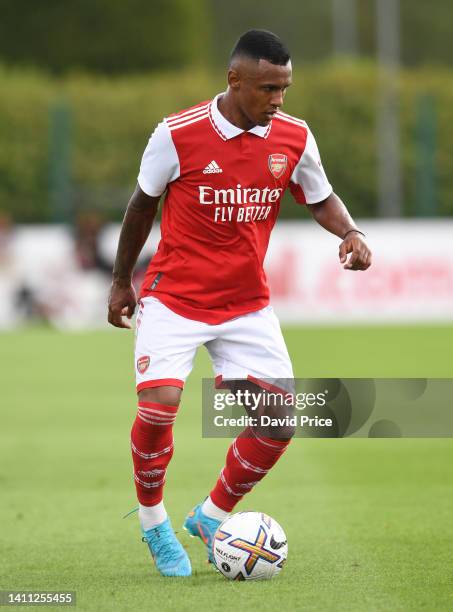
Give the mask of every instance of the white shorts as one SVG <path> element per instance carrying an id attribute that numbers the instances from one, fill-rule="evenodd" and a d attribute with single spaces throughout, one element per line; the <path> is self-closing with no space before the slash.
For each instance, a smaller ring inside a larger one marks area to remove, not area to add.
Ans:
<path id="1" fill-rule="evenodd" d="M 175 386 L 183 389 L 186 378 L 190 374 L 197 349 L 202 345 L 206 346 L 213 364 L 217 387 L 228 386 L 225 381 L 234 380 L 248 380 L 268 389 L 274 380 L 277 388 L 277 380 L 293 380 L 292 366 L 278 320 L 271 306 L 266 307 L 259 311 L 247 314 L 217 325 L 212 325 L 182 317 L 171 310 L 154 297 L 146 297 L 141 300 L 136 325 L 135 364 L 137 393 L 142 389 L 168 385 Z"/>

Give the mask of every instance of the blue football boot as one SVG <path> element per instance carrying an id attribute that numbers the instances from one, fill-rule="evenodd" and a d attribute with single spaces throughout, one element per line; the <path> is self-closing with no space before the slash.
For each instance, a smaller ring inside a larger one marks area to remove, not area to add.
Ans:
<path id="1" fill-rule="evenodd" d="M 190 560 L 186 552 L 176 537 L 168 517 L 164 522 L 148 530 L 142 530 L 143 534 L 142 540 L 147 543 L 158 570 L 163 576 L 184 577 L 191 575 L 191 565 Z"/>
<path id="2" fill-rule="evenodd" d="M 192 537 L 200 537 L 206 546 L 208 555 L 208 561 L 215 564 L 213 552 L 213 542 L 215 534 L 222 521 L 208 517 L 202 512 L 201 508 L 202 504 L 199 504 L 188 514 L 184 522 L 183 527 Z"/>

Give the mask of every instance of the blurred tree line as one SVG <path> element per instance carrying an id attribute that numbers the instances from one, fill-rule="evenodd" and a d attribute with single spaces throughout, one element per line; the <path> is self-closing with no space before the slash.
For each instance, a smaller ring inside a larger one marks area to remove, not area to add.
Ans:
<path id="1" fill-rule="evenodd" d="M 146 71 L 179 67 L 204 61 L 210 38 L 208 0 L 0 0 L 0 60 L 7 64 L 31 66 L 43 68 L 57 74 L 77 70 L 108 74 Z"/>
<path id="2" fill-rule="evenodd" d="M 96 208 L 112 219 L 120 219 L 137 174 L 140 156 L 151 130 L 162 117 L 208 98 L 225 87 L 225 67 L 231 47 L 242 32 L 251 27 L 264 27 L 282 35 L 292 52 L 295 67 L 294 84 L 287 96 L 285 110 L 308 121 L 316 135 L 329 178 L 355 216 L 376 216 L 376 93 L 379 81 L 375 62 L 375 0 L 356 0 L 357 58 L 333 63 L 333 0 L 283 0 L 279 3 L 253 0 L 52 0 L 0 0 L 0 209 L 8 209 L 17 221 L 53 221 L 77 211 Z M 400 74 L 401 160 L 406 214 L 420 213 L 417 202 L 430 188 L 420 189 L 419 176 L 427 176 L 426 166 L 432 167 L 432 184 L 436 181 L 437 212 L 453 216 L 453 78 L 449 70 L 453 60 L 450 48 L 451 0 L 435 0 L 428 6 L 421 0 L 400 0 L 401 24 L 401 55 L 404 68 Z M 282 216 L 303 215 L 303 210 L 285 198 Z M 420 118 L 420 108 L 429 109 L 423 123 Z"/>
<path id="3" fill-rule="evenodd" d="M 269 29 L 281 35 L 287 43 L 296 64 L 322 60 L 331 56 L 333 51 L 333 0 L 281 0 L 277 3 L 253 0 L 211 0 L 210 5 L 214 32 L 221 36 L 214 46 L 213 52 L 217 62 L 225 64 L 225 55 L 243 30 L 255 27 Z M 401 61 L 403 66 L 417 66 L 425 64 L 453 65 L 453 57 L 451 43 L 453 8 L 452 0 L 434 0 L 429 4 L 422 0 L 395 0 L 400 6 Z M 376 3 L 380 0 L 355 0 L 356 13 L 357 53 L 362 58 L 375 57 L 376 45 L 375 35 L 376 11 Z"/>
<path id="4" fill-rule="evenodd" d="M 188 66 L 198 63 L 212 66 L 225 65 L 229 51 L 241 32 L 253 27 L 267 28 L 281 35 L 288 44 L 296 63 L 318 61 L 332 55 L 333 23 L 332 0 L 282 0 L 278 3 L 254 0 L 98 0 L 0 0 L 0 61 L 6 64 L 34 66 L 44 68 L 54 73 L 81 70 L 109 74 L 120 74 Z M 448 66 L 453 64 L 451 46 L 452 0 L 433 0 L 429 5 L 423 0 L 400 0 L 401 56 L 403 65 L 410 66 L 433 63 Z M 375 4 L 380 0 L 356 0 L 358 52 L 361 57 L 375 56 Z"/>
<path id="5" fill-rule="evenodd" d="M 225 72 L 190 68 L 176 72 L 102 79 L 92 76 L 74 75 L 59 79 L 33 71 L 0 69 L 0 82 L 3 86 L 0 104 L 0 208 L 7 208 L 19 221 L 51 221 L 57 219 L 52 189 L 59 188 L 67 211 L 100 210 L 110 219 L 119 220 L 135 183 L 141 155 L 154 126 L 165 116 L 209 98 L 225 88 Z M 285 111 L 307 120 L 315 134 L 329 179 L 355 216 L 370 217 L 377 215 L 376 150 L 376 91 L 379 82 L 376 65 L 370 61 L 352 62 L 325 62 L 296 69 L 285 102 Z M 401 105 L 401 157 L 404 185 L 405 216 L 414 214 L 418 196 L 418 178 L 423 172 L 418 157 L 419 99 L 431 99 L 436 109 L 437 141 L 434 152 L 438 187 L 438 213 L 453 216 L 453 75 L 446 69 L 426 69 L 402 71 L 399 82 Z M 305 214 L 289 195 L 283 205 L 282 216 L 291 217 Z"/>

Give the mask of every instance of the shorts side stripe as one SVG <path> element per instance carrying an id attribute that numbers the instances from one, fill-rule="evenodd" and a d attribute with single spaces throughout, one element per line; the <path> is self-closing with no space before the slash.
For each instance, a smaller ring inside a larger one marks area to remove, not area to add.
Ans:
<path id="1" fill-rule="evenodd" d="M 182 389 L 184 388 L 184 381 L 180 379 L 173 379 L 169 378 L 167 379 L 160 379 L 150 380 L 139 383 L 136 387 L 137 392 L 147 388 L 153 388 L 163 386 L 173 386 Z"/>

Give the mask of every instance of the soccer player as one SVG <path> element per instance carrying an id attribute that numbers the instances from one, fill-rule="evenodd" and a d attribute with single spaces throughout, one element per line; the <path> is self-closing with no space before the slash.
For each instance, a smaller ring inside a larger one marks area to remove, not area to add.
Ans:
<path id="1" fill-rule="evenodd" d="M 160 198 L 165 192 L 159 248 L 150 263 L 141 289 L 136 326 L 135 366 L 139 409 L 131 430 L 131 444 L 141 529 L 159 571 L 166 576 L 190 576 L 190 559 L 173 532 L 163 501 L 165 473 L 173 453 L 173 428 L 183 388 L 198 347 L 204 344 L 210 353 L 218 385 L 264 386 L 267 379 L 293 379 L 292 368 L 280 327 L 269 301 L 263 262 L 283 193 L 289 187 L 297 203 L 307 206 L 316 221 L 340 238 L 339 259 L 346 270 L 366 270 L 371 264 L 371 253 L 341 200 L 335 195 L 323 169 L 314 136 L 304 121 L 280 111 L 286 91 L 291 84 L 292 67 L 288 50 L 277 36 L 264 30 L 251 30 L 242 35 L 233 49 L 229 65 L 227 90 L 210 100 L 165 118 L 155 129 L 144 152 L 136 188 L 128 204 L 121 231 L 109 303 L 108 321 L 116 327 L 128 328 L 138 300 L 130 280 L 138 256 L 150 232 Z M 244 495 L 272 468 L 288 446 L 291 437 L 265 437 L 248 428 L 235 440 L 228 451 L 224 468 L 206 499 L 187 515 L 184 525 L 190 534 L 202 538 L 212 562 L 212 539 L 217 528 Z"/>

